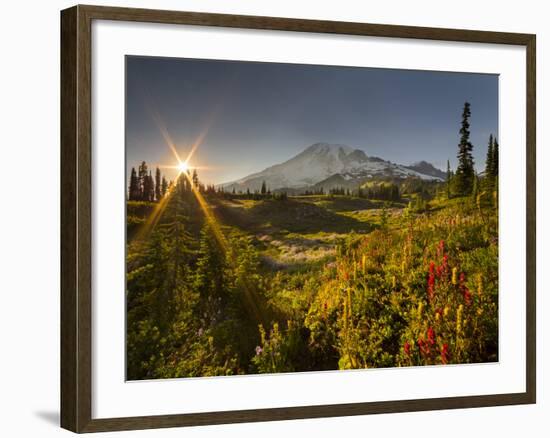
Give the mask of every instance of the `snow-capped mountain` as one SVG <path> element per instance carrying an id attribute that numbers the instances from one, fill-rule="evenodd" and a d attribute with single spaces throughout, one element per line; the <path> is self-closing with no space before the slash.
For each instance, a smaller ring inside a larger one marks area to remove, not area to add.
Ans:
<path id="1" fill-rule="evenodd" d="M 321 143 L 315 143 L 297 155 L 281 164 L 277 164 L 233 182 L 222 184 L 225 189 L 247 190 L 258 190 L 264 181 L 271 190 L 275 190 L 283 188 L 294 189 L 313 186 L 325 180 L 330 179 L 340 182 L 346 181 L 348 186 L 354 186 L 370 178 L 382 177 L 389 178 L 398 178 L 415 177 L 427 180 L 442 180 L 443 178 L 431 172 L 423 173 L 413 166 L 404 166 L 387 161 L 380 158 L 367 156 L 364 151 L 344 145 Z"/>

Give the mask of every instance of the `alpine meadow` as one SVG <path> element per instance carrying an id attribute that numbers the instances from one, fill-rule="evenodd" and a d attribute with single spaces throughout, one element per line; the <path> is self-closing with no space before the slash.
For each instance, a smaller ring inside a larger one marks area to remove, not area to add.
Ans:
<path id="1" fill-rule="evenodd" d="M 126 60 L 126 350 L 127 380 L 133 380 L 482 363 L 499 361 L 498 316 L 498 201 L 499 197 L 498 76 L 481 74 L 130 56 Z"/>

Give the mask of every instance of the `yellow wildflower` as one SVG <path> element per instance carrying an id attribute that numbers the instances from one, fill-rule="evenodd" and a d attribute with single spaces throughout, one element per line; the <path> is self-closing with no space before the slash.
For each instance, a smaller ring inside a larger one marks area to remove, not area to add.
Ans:
<path id="1" fill-rule="evenodd" d="M 477 291 L 479 296 L 481 296 L 483 293 L 483 276 L 480 272 L 477 277 Z"/>
<path id="2" fill-rule="evenodd" d="M 462 331 L 463 326 L 462 321 L 462 316 L 464 307 L 463 304 L 460 304 L 457 311 L 456 327 L 457 335 L 460 335 Z"/>

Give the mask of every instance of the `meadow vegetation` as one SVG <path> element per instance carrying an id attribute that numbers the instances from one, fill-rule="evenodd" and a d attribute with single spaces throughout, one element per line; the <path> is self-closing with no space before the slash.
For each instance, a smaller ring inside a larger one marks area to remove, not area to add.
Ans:
<path id="1" fill-rule="evenodd" d="M 272 192 L 263 185 L 261 192 L 227 193 L 221 187 L 203 186 L 196 172 L 182 172 L 175 182 L 167 182 L 157 169 L 154 180 L 145 163 L 132 173 L 127 208 L 127 376 L 129 380 L 163 378 L 474 363 L 498 361 L 498 142 L 490 137 L 485 171 L 480 176 L 474 171 L 468 129 L 469 106 L 465 104 L 459 149 L 459 165 L 454 173 L 448 165 L 447 181 L 427 181 L 415 178 L 369 181 L 355 190 L 333 189 L 290 195 L 283 191 Z"/>

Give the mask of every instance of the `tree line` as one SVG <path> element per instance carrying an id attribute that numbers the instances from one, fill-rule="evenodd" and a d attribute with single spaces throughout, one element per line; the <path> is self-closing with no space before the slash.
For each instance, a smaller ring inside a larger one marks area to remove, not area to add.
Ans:
<path id="1" fill-rule="evenodd" d="M 132 166 L 128 192 L 128 199 L 132 201 L 146 201 L 151 202 L 158 201 L 167 194 L 168 189 L 172 182 L 168 182 L 164 175 L 161 175 L 160 169 L 157 167 L 155 172 L 155 176 L 153 178 L 151 171 L 145 161 L 142 161 L 137 170 Z"/>

